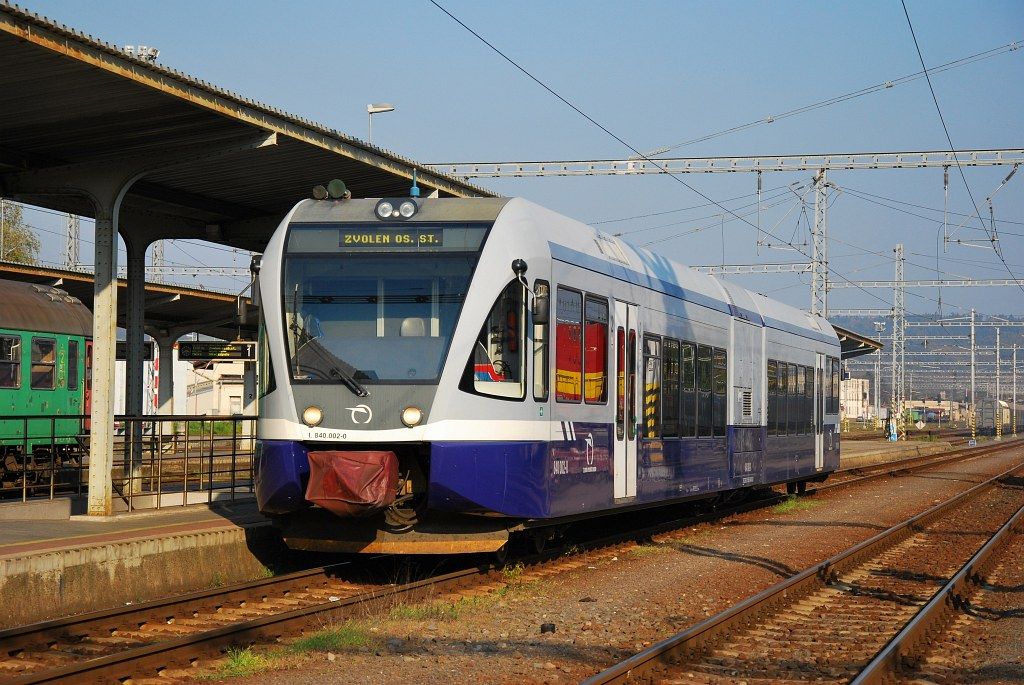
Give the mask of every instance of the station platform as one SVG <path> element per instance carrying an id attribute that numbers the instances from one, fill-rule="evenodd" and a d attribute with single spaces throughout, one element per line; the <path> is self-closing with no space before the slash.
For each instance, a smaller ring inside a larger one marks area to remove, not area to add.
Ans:
<path id="1" fill-rule="evenodd" d="M 7 517 L 0 526 L 0 606 L 0 629 L 41 620 L 230 583 L 266 576 L 282 557 L 284 548 L 269 521 L 257 512 L 254 499 L 232 503 L 132 513 L 108 517 L 71 516 L 62 520 L 20 520 Z"/>

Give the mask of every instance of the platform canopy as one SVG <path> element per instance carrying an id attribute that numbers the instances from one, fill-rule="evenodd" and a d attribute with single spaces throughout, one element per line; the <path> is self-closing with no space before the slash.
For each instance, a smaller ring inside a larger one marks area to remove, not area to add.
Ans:
<path id="1" fill-rule="evenodd" d="M 237 296 L 161 283 L 147 283 L 145 287 L 145 329 L 153 336 L 165 335 L 172 331 L 180 334 L 196 332 L 219 339 L 232 340 L 239 336 L 250 339 L 254 338 L 258 312 L 246 298 L 250 316 L 247 325 L 238 326 Z M 94 278 L 90 273 L 0 262 L 0 279 L 57 288 L 76 298 L 91 310 L 93 303 Z M 123 328 L 127 327 L 127 297 L 118 297 L 117 325 Z M 123 294 L 127 285 L 125 279 L 118 279 L 118 289 Z"/>
<path id="2" fill-rule="evenodd" d="M 119 230 L 123 236 L 145 244 L 159 238 L 196 238 L 259 251 L 279 219 L 296 201 L 310 196 L 312 186 L 338 177 L 346 182 L 354 197 L 408 196 L 414 169 L 424 195 L 437 190 L 441 196 L 493 196 L 491 192 L 315 122 L 260 103 L 174 70 L 136 58 L 115 46 L 0 0 L 0 195 L 80 216 L 94 216 L 94 204 L 79 194 L 59 193 L 62 186 L 74 186 L 78 177 L 117 171 L 145 174 L 129 187 L 121 206 Z"/>
<path id="3" fill-rule="evenodd" d="M 847 329 L 832 324 L 839 338 L 841 345 L 841 359 L 846 360 L 881 350 L 884 346 L 881 342 Z"/>

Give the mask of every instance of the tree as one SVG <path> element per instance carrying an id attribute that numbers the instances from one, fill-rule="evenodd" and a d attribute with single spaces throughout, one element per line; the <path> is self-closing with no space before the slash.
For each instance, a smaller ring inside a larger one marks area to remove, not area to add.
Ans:
<path id="1" fill-rule="evenodd" d="M 11 202 L 0 199 L 0 261 L 4 261 L 34 264 L 38 263 L 38 255 L 41 247 L 39 239 L 29 226 L 24 223 L 22 206 Z"/>

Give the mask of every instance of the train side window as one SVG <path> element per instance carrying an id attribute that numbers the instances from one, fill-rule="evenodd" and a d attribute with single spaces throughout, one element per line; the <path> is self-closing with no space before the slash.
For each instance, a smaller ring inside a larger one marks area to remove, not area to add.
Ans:
<path id="1" fill-rule="evenodd" d="M 793 389 L 797 399 L 797 433 L 807 433 L 807 402 L 804 401 L 804 387 L 807 383 L 807 368 L 797 365 L 797 387 Z"/>
<path id="2" fill-rule="evenodd" d="M 696 371 L 696 346 L 690 342 L 682 342 L 680 346 L 681 388 L 682 403 L 680 409 L 681 424 L 679 433 L 683 437 L 694 437 L 697 433 Z"/>
<path id="3" fill-rule="evenodd" d="M 68 340 L 68 372 L 67 389 L 70 391 L 77 391 L 79 383 L 79 343 L 75 340 Z"/>
<path id="4" fill-rule="evenodd" d="M 698 344 L 697 349 L 697 413 L 698 437 L 712 437 L 712 426 L 712 347 Z"/>
<path id="5" fill-rule="evenodd" d="M 616 386 L 617 390 L 616 399 L 616 435 L 618 440 L 622 440 L 624 436 L 625 410 L 625 331 L 623 327 L 618 327 L 616 333 L 616 360 L 617 358 L 616 371 L 617 379 Z"/>
<path id="6" fill-rule="evenodd" d="M 576 403 L 580 402 L 583 390 L 582 385 L 583 375 L 582 362 L 583 324 L 582 320 L 583 310 L 583 298 L 580 292 L 559 287 L 557 291 L 556 312 L 556 401 Z"/>
<path id="7" fill-rule="evenodd" d="M 523 399 L 525 388 L 524 359 L 525 308 L 524 289 L 520 281 L 514 280 L 509 283 L 498 297 L 487 317 L 475 344 L 472 356 L 473 374 L 473 390 L 478 393 L 508 399 Z"/>
<path id="8" fill-rule="evenodd" d="M 831 375 L 832 379 L 831 383 L 832 389 L 832 414 L 839 414 L 840 405 L 840 401 L 839 397 L 840 393 L 840 364 L 838 358 L 832 358 L 831 363 Z"/>
<path id="9" fill-rule="evenodd" d="M 533 392 L 535 401 L 547 401 L 548 397 L 549 377 L 548 363 L 549 355 L 549 324 L 546 319 L 545 322 L 540 324 L 534 323 L 534 343 L 533 351 L 534 379 Z M 534 284 L 534 292 L 547 298 L 549 290 L 549 283 L 544 280 L 536 280 Z"/>
<path id="10" fill-rule="evenodd" d="M 777 381 L 778 365 L 775 360 L 767 360 L 767 371 L 766 375 L 768 400 L 766 424 L 768 435 L 775 435 L 777 432 L 775 422 L 778 409 L 777 405 L 778 385 Z"/>
<path id="11" fill-rule="evenodd" d="M 637 426 L 638 422 L 636 393 L 637 387 L 637 371 L 636 367 L 637 355 L 637 336 L 636 331 L 631 329 L 628 334 L 627 357 L 627 399 L 629 428 L 628 429 L 628 439 L 633 440 L 637 438 Z"/>
<path id="12" fill-rule="evenodd" d="M 804 432 L 810 434 L 814 432 L 813 425 L 813 407 L 814 385 L 814 368 L 805 366 L 804 404 L 804 413 L 803 417 L 804 423 Z"/>
<path id="13" fill-rule="evenodd" d="M 587 404 L 607 404 L 608 353 L 608 328 L 609 308 L 607 300 L 593 297 L 588 295 L 585 300 L 584 357 L 584 399 Z"/>
<path id="14" fill-rule="evenodd" d="M 715 436 L 725 436 L 727 431 L 727 354 L 726 349 L 714 348 L 713 353 L 713 432 Z"/>
<path id="15" fill-rule="evenodd" d="M 658 438 L 660 434 L 661 363 L 661 341 L 659 337 L 650 335 L 644 335 L 644 384 L 643 419 L 644 427 L 641 437 L 648 438 Z"/>
<path id="16" fill-rule="evenodd" d="M 799 418 L 796 391 L 798 380 L 797 364 L 788 364 L 788 371 L 787 408 L 787 434 L 794 435 L 798 433 Z"/>
<path id="17" fill-rule="evenodd" d="M 56 350 L 56 340 L 52 338 L 41 338 L 33 337 L 31 341 L 31 389 L 54 389 L 55 385 Z"/>
<path id="18" fill-rule="evenodd" d="M 21 388 L 21 336 L 0 336 L 0 388 L 11 389 Z"/>
<path id="19" fill-rule="evenodd" d="M 783 362 L 779 362 L 779 376 L 778 381 L 779 393 L 778 402 L 779 408 L 777 424 L 778 435 L 787 435 L 787 416 L 788 404 L 787 400 L 788 384 L 788 365 Z"/>
<path id="20" fill-rule="evenodd" d="M 662 406 L 662 436 L 667 437 L 678 437 L 680 387 L 679 378 L 680 371 L 679 358 L 680 341 L 670 338 L 665 338 L 663 352 L 663 383 Z"/>

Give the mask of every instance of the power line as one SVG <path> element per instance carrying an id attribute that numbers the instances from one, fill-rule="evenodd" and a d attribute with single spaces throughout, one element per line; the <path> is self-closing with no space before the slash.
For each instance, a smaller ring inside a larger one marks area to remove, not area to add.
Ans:
<path id="1" fill-rule="evenodd" d="M 733 126 L 714 133 L 708 134 L 672 145 L 659 148 L 648 153 L 652 156 L 660 155 L 685 146 L 709 140 L 758 126 L 770 124 L 776 121 L 884 90 L 916 80 L 927 75 L 927 72 L 917 72 L 886 81 L 854 91 L 790 110 L 777 115 L 773 115 L 743 124 Z M 949 62 L 931 69 L 934 74 L 1002 54 L 1014 51 L 1019 48 L 1019 40 Z"/>
<path id="2" fill-rule="evenodd" d="M 904 0 L 900 0 L 902 5 L 911 35 L 937 112 L 949 146 L 950 151 L 954 153 L 953 158 L 959 173 L 973 205 L 977 216 L 983 227 L 984 222 L 959 160 L 955 153 L 956 149 L 953 143 L 940 106 L 921 50 Z M 1023 293 L 1024 286 L 1014 274 L 1005 260 L 998 244 L 998 235 L 993 227 L 991 231 L 986 231 L 995 253 L 1003 263 L 1008 273 L 1014 280 Z"/>

